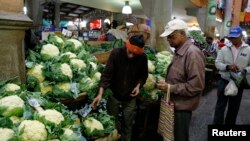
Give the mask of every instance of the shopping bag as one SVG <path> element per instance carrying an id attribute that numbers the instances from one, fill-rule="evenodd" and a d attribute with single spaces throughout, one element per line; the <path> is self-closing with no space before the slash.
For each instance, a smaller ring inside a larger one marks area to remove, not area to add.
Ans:
<path id="1" fill-rule="evenodd" d="M 226 87 L 225 86 L 224 95 L 229 96 L 236 96 L 238 92 L 238 88 L 235 83 L 234 80 L 230 79 L 230 80 Z"/>
<path id="2" fill-rule="evenodd" d="M 168 83 L 168 89 L 167 94 L 162 97 L 161 99 L 160 108 L 160 113 L 158 125 L 158 133 L 162 136 L 164 141 L 174 141 L 174 103 L 170 101 L 170 86 Z"/>

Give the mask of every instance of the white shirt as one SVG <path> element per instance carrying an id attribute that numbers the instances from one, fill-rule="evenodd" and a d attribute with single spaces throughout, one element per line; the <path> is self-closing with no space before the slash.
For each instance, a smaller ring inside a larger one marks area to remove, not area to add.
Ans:
<path id="1" fill-rule="evenodd" d="M 116 37 L 116 39 L 123 39 L 121 40 L 126 41 L 128 36 L 127 37 L 127 33 L 124 31 L 117 29 L 111 29 L 106 33 L 111 33 L 112 35 Z"/>

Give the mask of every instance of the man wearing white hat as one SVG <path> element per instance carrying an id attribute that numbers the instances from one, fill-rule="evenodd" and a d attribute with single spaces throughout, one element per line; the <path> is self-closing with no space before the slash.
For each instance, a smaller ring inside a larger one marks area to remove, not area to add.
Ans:
<path id="1" fill-rule="evenodd" d="M 167 73 L 165 81 L 160 81 L 156 83 L 157 88 L 165 92 L 170 88 L 170 96 L 171 101 L 173 101 L 175 105 L 174 134 L 175 141 L 189 141 L 189 127 L 192 115 L 192 111 L 198 107 L 200 97 L 203 91 L 205 84 L 205 69 L 204 56 L 198 47 L 194 46 L 190 39 L 188 39 L 187 35 L 187 31 L 188 25 L 183 21 L 179 19 L 174 19 L 167 23 L 165 30 L 160 36 L 164 38 L 165 36 L 171 47 L 175 48 L 175 53 L 172 61 L 167 70 Z"/>

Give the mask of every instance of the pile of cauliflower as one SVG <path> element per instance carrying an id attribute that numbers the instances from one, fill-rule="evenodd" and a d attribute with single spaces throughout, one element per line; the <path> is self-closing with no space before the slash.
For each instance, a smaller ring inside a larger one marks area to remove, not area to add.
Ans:
<path id="1" fill-rule="evenodd" d="M 94 81 L 98 80 L 94 75 L 98 70 L 97 60 L 94 55 L 91 54 L 86 51 L 86 45 L 83 43 L 75 39 L 63 39 L 56 35 L 50 34 L 47 41 L 43 43 L 35 49 L 31 50 L 26 60 L 27 74 L 27 82 L 28 90 L 36 92 L 41 92 L 42 95 L 46 95 L 55 98 L 76 98 L 81 93 L 86 93 L 86 89 L 80 89 L 81 85 L 82 78 L 94 78 Z M 90 85 L 88 91 L 92 91 L 92 89 L 96 89 L 98 83 L 94 82 L 86 85 Z"/>
<path id="2" fill-rule="evenodd" d="M 145 84 L 144 85 L 142 91 L 142 96 L 148 99 L 155 101 L 157 101 L 160 95 L 162 95 L 162 92 L 154 87 L 158 80 L 164 80 L 165 74 L 166 76 L 166 71 L 168 67 L 172 60 L 172 55 L 170 52 L 166 51 L 162 51 L 155 54 L 155 58 L 151 60 L 148 60 L 148 68 L 149 74 Z"/>

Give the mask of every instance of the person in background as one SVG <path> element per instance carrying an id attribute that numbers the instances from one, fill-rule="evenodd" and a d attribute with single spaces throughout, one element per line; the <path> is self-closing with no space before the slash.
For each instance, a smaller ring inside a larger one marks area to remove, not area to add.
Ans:
<path id="1" fill-rule="evenodd" d="M 166 77 L 165 81 L 160 81 L 156 83 L 156 87 L 166 93 L 169 88 L 170 90 L 170 99 L 175 103 L 175 107 L 174 132 L 175 141 L 189 141 L 189 128 L 192 115 L 192 111 L 196 109 L 198 106 L 201 95 L 205 86 L 205 70 L 204 55 L 200 49 L 194 45 L 191 41 L 187 36 L 187 31 L 188 25 L 183 20 L 175 19 L 168 22 L 165 28 L 165 31 L 159 36 L 166 37 L 167 41 L 169 42 L 170 46 L 175 48 L 175 53 L 173 59 L 168 68 Z M 170 87 L 167 85 L 170 84 Z"/>
<path id="2" fill-rule="evenodd" d="M 122 112 L 121 129 L 121 133 L 122 141 L 130 141 L 131 139 L 133 122 L 134 122 L 136 114 L 136 97 L 140 92 L 140 90 L 145 83 L 148 76 L 148 72 L 147 57 L 144 52 L 143 48 L 145 44 L 144 40 L 143 35 L 135 35 L 125 42 L 125 46 L 118 48 L 114 48 L 111 53 L 105 68 L 101 76 L 100 85 L 98 94 L 92 103 L 92 107 L 95 108 L 98 106 L 102 98 L 105 89 L 110 88 L 113 93 L 109 98 L 107 102 L 107 109 L 109 114 L 113 115 L 116 119 L 116 125 L 119 125 L 118 116 L 120 112 Z"/>
<path id="3" fill-rule="evenodd" d="M 149 37 L 150 39 L 151 29 L 148 25 L 144 24 L 135 24 L 129 28 L 128 33 L 128 37 L 129 37 L 136 34 L 141 34 L 143 35 L 146 42 L 146 44 L 145 42 L 146 46 L 149 46 L 149 42 L 148 42 L 149 40 L 150 42 Z"/>
<path id="4" fill-rule="evenodd" d="M 228 44 L 220 50 L 215 62 L 216 67 L 219 71 L 220 77 L 217 83 L 217 100 L 214 113 L 213 124 L 235 124 L 238 113 L 240 106 L 243 91 L 243 87 L 240 85 L 238 88 L 238 92 L 236 96 L 225 96 L 224 94 L 224 90 L 226 86 L 229 82 L 231 76 L 230 75 L 231 72 L 235 73 L 236 72 L 242 72 L 242 74 L 245 74 L 250 72 L 250 50 L 249 45 L 245 43 L 242 39 L 242 30 L 240 26 L 235 26 L 231 28 L 227 37 L 231 42 L 233 44 Z M 224 116 L 225 109 L 228 104 L 228 108 L 227 113 L 225 119 Z"/>
<path id="5" fill-rule="evenodd" d="M 212 37 L 206 37 L 207 46 L 206 46 L 204 50 L 203 48 L 203 52 L 206 57 L 210 57 L 211 56 L 215 58 L 216 58 L 217 54 L 216 50 L 217 50 L 218 47 L 216 46 L 218 46 L 217 42 L 214 42 Z"/>
<path id="6" fill-rule="evenodd" d="M 220 39 L 220 41 L 218 43 L 218 47 L 216 49 L 217 55 L 221 49 L 222 48 L 226 46 L 225 42 L 225 38 L 224 38 Z"/>
<path id="7" fill-rule="evenodd" d="M 125 42 L 127 40 L 128 36 L 127 37 L 127 32 L 119 29 L 117 28 L 118 26 L 118 22 L 114 20 L 113 20 L 111 24 L 111 29 L 109 29 L 106 35 L 107 40 L 110 41 L 114 41 L 116 39 L 121 39 Z"/>

